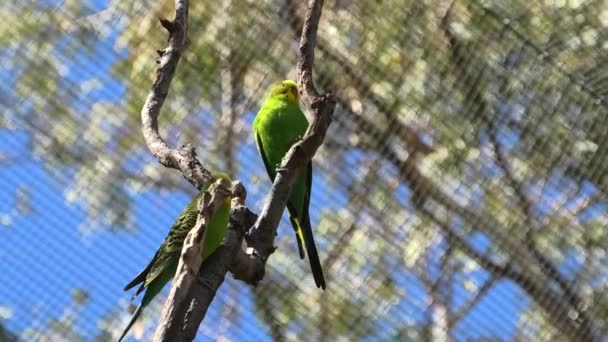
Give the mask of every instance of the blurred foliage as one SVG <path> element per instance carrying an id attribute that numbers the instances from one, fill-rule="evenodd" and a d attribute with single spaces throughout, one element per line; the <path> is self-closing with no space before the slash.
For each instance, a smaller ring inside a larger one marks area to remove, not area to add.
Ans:
<path id="1" fill-rule="evenodd" d="M 85 333 L 74 328 L 78 322 L 81 312 L 87 304 L 88 300 L 88 293 L 82 289 L 74 289 L 72 292 L 72 299 L 70 303 L 64 307 L 61 314 L 57 317 L 45 317 L 42 312 L 36 313 L 37 318 L 46 323 L 39 325 L 33 325 L 29 327 L 21 334 L 21 338 L 25 340 L 32 341 L 47 340 L 52 341 L 56 340 L 69 341 L 82 341 Z"/>
<path id="2" fill-rule="evenodd" d="M 608 244 L 606 198 L 608 191 L 606 115 L 608 11 L 603 1 L 362 1 L 336 0 L 325 2 L 315 66 L 317 84 L 336 91 L 339 102 L 327 141 L 315 158 L 317 186 L 313 191 L 311 209 L 329 287 L 323 294 L 300 280 L 309 277 L 307 263 L 296 261 L 291 233 L 281 235 L 265 282 L 252 293 L 257 313 L 275 339 L 358 340 L 365 338 L 427 340 L 456 339 L 468 329 L 485 337 L 486 327 L 466 318 L 492 291 L 496 299 L 507 293 L 498 283 L 516 285 L 529 302 L 518 319 L 517 339 L 547 341 L 564 336 L 608 336 Z M 113 0 L 95 11 L 77 0 L 48 5 L 32 2 L 4 5 L 0 10 L 0 61 L 6 66 L 0 99 L 3 110 L 0 127 L 30 133 L 32 151 L 66 188 L 65 200 L 83 208 L 87 215 L 80 228 L 84 235 L 99 229 L 134 230 L 133 200 L 141 191 L 193 191 L 176 172 L 162 168 L 148 153 L 140 133 L 139 112 L 155 74 L 155 49 L 162 48 L 167 38 L 156 18 L 172 15 L 172 0 L 127 2 Z M 208 166 L 242 176 L 251 198 L 259 199 L 269 188 L 250 136 L 249 125 L 271 82 L 294 77 L 299 35 L 305 5 L 292 0 L 193 2 L 190 9 L 189 46 L 182 58 L 161 116 L 162 134 L 172 146 L 192 142 Z M 79 307 L 86 304 L 88 296 L 76 291 L 73 304 L 44 331 L 28 330 L 23 336 L 56 336 L 78 340 L 84 337 L 68 328 Z M 27 202 L 28 184 L 24 181 L 19 211 L 36 210 L 36 204 Z M 508 319 L 497 304 L 490 314 L 498 321 Z M 105 320 L 119 320 L 120 312 L 112 311 Z M 104 336 L 116 336 L 107 327 L 101 324 Z"/>

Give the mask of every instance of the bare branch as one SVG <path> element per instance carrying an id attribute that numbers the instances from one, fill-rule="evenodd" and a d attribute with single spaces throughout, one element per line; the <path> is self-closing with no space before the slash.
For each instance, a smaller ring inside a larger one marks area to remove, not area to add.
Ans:
<path id="1" fill-rule="evenodd" d="M 173 341 L 192 340 L 228 270 L 232 271 L 236 278 L 254 285 L 263 278 L 266 260 L 273 250 L 273 243 L 279 221 L 298 171 L 309 162 L 323 141 L 332 119 L 336 101 L 332 93 L 319 95 L 312 82 L 312 69 L 317 28 L 323 2 L 311 0 L 302 38 L 298 77 L 302 96 L 308 104 L 313 120 L 303 139 L 293 146 L 282 161 L 270 193 L 267 198 L 261 215 L 248 235 L 248 241 L 254 248 L 254 253 L 250 255 L 243 253 L 241 246 L 246 230 L 253 225 L 256 216 L 244 206 L 246 191 L 239 182 L 233 183 L 231 195 L 233 202 L 228 233 L 220 247 L 202 263 L 200 248 L 206 226 L 213 213 L 229 192 L 220 181 L 204 194 L 196 225 L 185 240 L 175 279 L 153 341 Z M 212 177 L 197 158 L 193 146 L 183 146 L 179 149 L 171 149 L 158 133 L 158 117 L 186 41 L 188 0 L 176 0 L 176 19 L 172 22 L 161 18 L 161 23 L 169 33 L 169 47 L 158 51 L 160 67 L 151 90 L 141 112 L 143 134 L 148 148 L 162 165 L 180 170 L 186 179 L 199 189 Z"/>
<path id="2" fill-rule="evenodd" d="M 169 33 L 169 44 L 167 48 L 157 51 L 159 55 L 159 67 L 156 78 L 141 110 L 142 132 L 148 148 L 160 163 L 164 166 L 180 170 L 186 179 L 199 189 L 211 178 L 209 171 L 205 169 L 197 158 L 195 150 L 191 145 L 186 145 L 176 149 L 171 149 L 161 136 L 158 130 L 158 118 L 162 106 L 167 96 L 171 82 L 183 50 L 186 44 L 187 30 L 188 0 L 175 0 L 175 20 L 160 19 L 161 24 Z"/>
<path id="3" fill-rule="evenodd" d="M 250 267 L 242 261 L 250 261 L 242 257 L 244 253 L 240 248 L 245 230 L 253 224 L 251 212 L 244 206 L 246 191 L 240 183 L 236 182 L 232 188 L 233 203 L 229 233 L 223 245 L 203 263 L 200 245 L 208 222 L 218 206 L 229 193 L 225 184 L 212 187 L 205 194 L 202 201 L 196 225 L 185 239 L 175 278 L 154 338 L 155 341 L 170 341 L 192 340 L 208 308 L 224 278 L 229 266 L 233 266 L 236 272 L 242 272 L 241 279 L 258 275 L 252 272 L 261 268 Z M 158 132 L 158 118 L 182 52 L 186 44 L 187 30 L 188 0 L 176 0 L 175 21 L 161 20 L 161 24 L 169 33 L 169 47 L 158 51 L 160 64 L 155 81 L 141 111 L 142 131 L 148 148 L 162 165 L 179 170 L 194 186 L 200 189 L 211 177 L 209 171 L 205 169 L 197 158 L 194 148 L 188 145 L 177 149 L 171 149 Z M 233 255 L 242 256 L 233 262 Z"/>
<path id="4" fill-rule="evenodd" d="M 349 63 L 339 54 L 333 51 L 322 42 L 318 42 L 317 47 L 321 52 L 323 57 L 334 63 L 341 70 L 339 71 L 350 79 L 349 84 L 357 89 L 360 94 L 365 94 L 370 101 L 384 117 L 388 121 L 387 126 L 392 129 L 386 129 L 384 133 L 370 134 L 378 138 L 378 141 L 386 141 L 392 135 L 396 135 L 406 143 L 406 147 L 410 153 L 419 153 L 426 155 L 434 151 L 433 147 L 423 141 L 415 128 L 400 121 L 395 114 L 400 103 L 399 98 L 390 105 L 376 95 L 371 90 L 371 86 L 358 70 Z M 282 10 L 285 14 L 285 20 L 294 35 L 299 36 L 303 25 L 301 17 L 297 14 L 297 2 L 294 0 L 286 0 L 283 6 Z M 349 101 L 342 97 L 338 97 L 337 100 L 340 105 L 345 108 L 350 108 L 350 112 L 354 114 L 355 117 L 359 117 Z M 367 66 L 362 68 L 364 70 L 372 66 Z M 376 129 L 376 124 L 370 126 Z"/>
<path id="5" fill-rule="evenodd" d="M 318 26 L 322 10 L 323 0 L 310 0 L 307 12 L 301 35 L 299 52 L 300 54 L 298 61 L 297 69 L 299 89 L 300 93 L 305 101 L 308 101 L 308 104 L 313 104 L 320 96 L 315 87 L 312 78 L 312 69 L 314 62 L 314 51 L 316 44 Z"/>
<path id="6" fill-rule="evenodd" d="M 244 202 L 246 194 L 244 187 L 238 182 L 234 182 L 233 187 L 232 196 L 233 196 L 230 222 L 227 235 L 225 237 L 223 242 L 214 253 L 207 258 L 201 265 L 196 282 L 197 286 L 193 286 L 189 292 L 187 297 L 191 298 L 190 304 L 183 323 L 183 341 L 192 341 L 217 291 L 223 282 L 227 272 L 233 265 L 235 261 L 234 256 L 239 254 L 240 249 L 247 228 L 252 226 L 256 217 L 244 206 Z"/>
<path id="7" fill-rule="evenodd" d="M 259 217 L 248 237 L 248 241 L 255 251 L 265 262 L 274 249 L 273 245 L 277 228 L 293 184 L 299 172 L 312 158 L 323 141 L 328 128 L 331 122 L 336 101 L 334 96 L 331 92 L 319 95 L 312 81 L 312 68 L 314 60 L 314 52 L 318 23 L 320 18 L 323 1 L 310 0 L 302 35 L 298 65 L 298 82 L 300 95 L 308 107 L 313 119 L 303 139 L 292 146 L 284 158 L 279 168 L 271 189 L 265 200 L 265 204 Z"/>
<path id="8" fill-rule="evenodd" d="M 225 180 L 220 179 L 207 190 L 199 203 L 198 219 L 194 227 L 185 238 L 175 277 L 171 289 L 169 296 L 165 303 L 157 329 L 154 336 L 153 340 L 158 342 L 163 341 L 182 341 L 182 326 L 187 309 L 190 303 L 188 294 L 202 263 L 202 242 L 206 233 L 209 222 L 217 210 L 223 202 L 230 194 Z"/>

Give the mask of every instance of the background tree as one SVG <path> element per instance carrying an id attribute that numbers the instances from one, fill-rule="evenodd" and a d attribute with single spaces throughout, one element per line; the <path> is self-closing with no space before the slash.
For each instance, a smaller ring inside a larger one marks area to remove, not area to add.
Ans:
<path id="1" fill-rule="evenodd" d="M 320 28 L 316 67 L 319 84 L 337 90 L 338 108 L 326 142 L 315 158 L 315 183 L 311 211 L 329 290 L 320 294 L 311 282 L 300 283 L 307 274 L 307 263 L 297 260 L 288 221 L 282 226 L 263 286 L 251 290 L 232 280 L 225 283 L 201 332 L 209 337 L 237 339 L 254 334 L 286 341 L 305 335 L 325 340 L 379 338 L 454 340 L 490 338 L 536 340 L 600 338 L 608 335 L 607 261 L 605 149 L 606 95 L 605 45 L 608 15 L 601 1 L 510 2 L 492 1 L 361 1 L 327 0 Z M 109 339 L 116 336 L 107 323 L 128 319 L 122 285 L 160 243 L 167 227 L 195 189 L 174 173 L 158 166 L 141 140 L 139 112 L 154 74 L 154 50 L 166 37 L 156 27 L 157 17 L 172 12 L 172 1 L 99 1 L 45 1 L 3 5 L 0 12 L 1 65 L 0 162 L 5 166 L 1 172 L 0 223 L 10 228 L 0 232 L 0 257 L 7 259 L 0 267 L 0 302 L 15 313 L 2 324 L 20 337 L 56 333 L 51 327 L 66 317 L 49 307 L 69 308 L 72 288 L 83 288 L 90 294 L 76 322 L 59 333 L 79 339 Z M 246 183 L 249 207 L 257 207 L 269 187 L 252 140 L 250 124 L 271 82 L 294 76 L 302 9 L 298 0 L 201 2 L 190 8 L 190 44 L 181 61 L 165 107 L 163 134 L 173 146 L 190 141 L 214 168 L 230 171 Z M 70 273 L 55 273 L 48 283 L 33 282 L 21 288 L 20 276 L 45 267 L 26 260 L 49 259 Z M 152 316 L 139 328 L 145 338 L 154 324 Z M 97 271 L 71 259 L 96 260 Z M 31 299 L 25 291 L 58 295 Z"/>

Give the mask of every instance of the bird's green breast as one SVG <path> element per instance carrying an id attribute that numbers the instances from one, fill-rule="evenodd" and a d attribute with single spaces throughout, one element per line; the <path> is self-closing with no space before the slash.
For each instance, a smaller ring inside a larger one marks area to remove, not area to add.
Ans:
<path id="1" fill-rule="evenodd" d="M 274 170 L 280 163 L 282 159 L 294 143 L 303 137 L 308 127 L 308 122 L 298 103 L 269 98 L 264 104 L 257 115 L 253 127 L 258 139 L 262 146 L 258 146 L 261 153 L 268 163 L 271 170 Z M 307 185 L 307 178 L 305 173 L 301 173 L 295 183 L 288 203 L 300 213 L 308 208 L 304 208 L 305 200 L 308 192 Z"/>
<path id="2" fill-rule="evenodd" d="M 277 165 L 293 144 L 303 136 L 308 126 L 308 122 L 304 114 L 297 103 L 286 101 L 268 99 L 256 117 L 254 124 L 254 129 L 261 139 L 267 159 L 273 166 Z"/>
<path id="3" fill-rule="evenodd" d="M 227 198 L 224 202 L 218 209 L 212 219 L 207 228 L 208 230 L 205 235 L 203 245 L 202 258 L 205 259 L 210 255 L 220 246 L 222 242 L 228 227 L 231 207 L 230 198 Z"/>

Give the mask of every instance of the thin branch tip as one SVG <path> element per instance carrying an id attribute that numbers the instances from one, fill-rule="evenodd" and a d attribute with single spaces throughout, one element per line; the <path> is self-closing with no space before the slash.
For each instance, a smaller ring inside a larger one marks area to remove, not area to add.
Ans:
<path id="1" fill-rule="evenodd" d="M 175 31 L 177 26 L 174 22 L 167 19 L 163 17 L 159 17 L 159 19 L 161 26 L 167 30 L 170 35 L 172 35 Z"/>
<path id="2" fill-rule="evenodd" d="M 237 180 L 232 182 L 232 198 L 236 200 L 238 204 L 244 205 L 244 202 L 247 196 L 247 192 L 246 189 L 240 181 Z"/>

